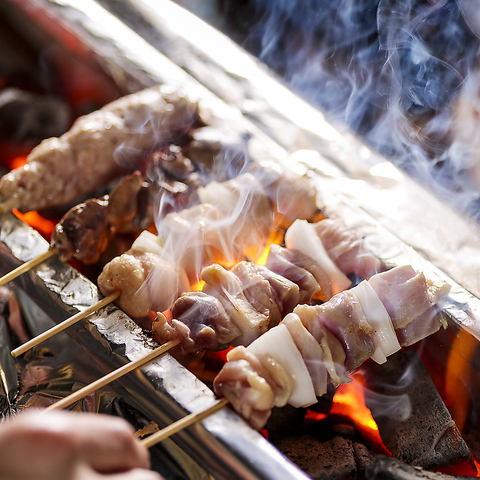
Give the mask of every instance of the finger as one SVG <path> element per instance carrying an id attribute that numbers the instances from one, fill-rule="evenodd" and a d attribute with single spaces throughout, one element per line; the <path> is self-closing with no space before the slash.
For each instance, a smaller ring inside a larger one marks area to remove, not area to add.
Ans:
<path id="1" fill-rule="evenodd" d="M 23 417 L 25 422 L 29 421 L 30 427 L 40 431 L 45 439 L 50 438 L 51 442 L 60 443 L 55 450 L 88 465 L 98 472 L 117 472 L 137 468 L 149 468 L 149 451 L 135 439 L 133 427 L 124 420 L 120 418 L 107 415 L 77 413 L 58 411 L 53 412 L 45 412 L 41 415 L 34 414 Z"/>
<path id="2" fill-rule="evenodd" d="M 159 473 L 144 469 L 134 469 L 119 473 L 108 474 L 104 474 L 94 471 L 88 467 L 84 466 L 77 469 L 75 473 L 75 479 L 80 480 L 165 480 Z"/>
<path id="3" fill-rule="evenodd" d="M 134 438 L 134 428 L 123 419 L 106 415 L 69 414 L 69 423 L 76 423 L 75 435 L 79 457 L 94 469 L 100 472 L 120 471 L 138 468 L 148 468 L 150 464 L 148 451 L 139 441 Z"/>
<path id="4" fill-rule="evenodd" d="M 75 471 L 75 474 L 67 478 L 74 478 L 77 480 L 164 480 L 164 478 L 159 474 L 153 471 L 139 468 L 117 473 L 102 473 L 92 470 L 88 465 L 78 465 Z"/>
<path id="5" fill-rule="evenodd" d="M 107 480 L 163 480 L 163 477 L 159 474 L 155 472 L 149 470 L 141 469 L 134 469 L 129 471 L 116 474 L 102 476 L 98 479 Z"/>

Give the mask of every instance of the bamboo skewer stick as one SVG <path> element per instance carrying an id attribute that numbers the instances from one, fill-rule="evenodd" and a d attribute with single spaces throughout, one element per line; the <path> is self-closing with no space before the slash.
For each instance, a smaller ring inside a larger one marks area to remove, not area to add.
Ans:
<path id="1" fill-rule="evenodd" d="M 53 247 L 48 250 L 42 254 L 24 263 L 7 274 L 0 278 L 0 286 L 4 286 L 9 282 L 13 280 L 24 273 L 34 268 L 45 261 L 54 256 L 58 253 L 58 247 Z"/>
<path id="2" fill-rule="evenodd" d="M 116 300 L 120 295 L 120 291 L 117 291 L 104 298 L 80 312 L 76 314 L 23 344 L 12 351 L 11 354 L 13 357 L 17 357 L 31 348 L 50 338 L 93 313 L 103 307 Z"/>
<path id="3" fill-rule="evenodd" d="M 158 347 L 142 357 L 134 361 L 130 362 L 88 385 L 62 399 L 46 408 L 45 410 L 56 410 L 65 408 L 71 405 L 75 402 L 81 399 L 126 374 L 136 369 L 145 365 L 180 343 L 180 339 L 176 339 L 167 342 L 159 347 Z"/>
<path id="4" fill-rule="evenodd" d="M 155 433 L 142 440 L 141 443 L 147 448 L 149 448 L 174 434 L 191 425 L 206 418 L 226 406 L 230 402 L 225 398 L 216 400 L 213 404 L 198 412 L 194 412 Z"/>

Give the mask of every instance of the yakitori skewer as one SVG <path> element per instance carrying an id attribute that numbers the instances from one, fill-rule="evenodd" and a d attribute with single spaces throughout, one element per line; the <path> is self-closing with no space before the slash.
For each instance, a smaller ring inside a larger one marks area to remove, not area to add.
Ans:
<path id="1" fill-rule="evenodd" d="M 65 408 L 101 388 L 107 385 L 113 381 L 128 373 L 149 363 L 175 346 L 180 343 L 180 339 L 176 339 L 168 342 L 155 349 L 138 359 L 130 362 L 86 386 L 46 408 L 46 410 L 56 410 Z"/>
<path id="2" fill-rule="evenodd" d="M 119 292 L 115 292 L 110 295 L 102 299 L 78 313 L 30 340 L 13 350 L 12 350 L 11 354 L 13 357 L 17 357 L 37 345 L 50 338 L 93 313 L 117 299 L 120 293 Z"/>
<path id="3" fill-rule="evenodd" d="M 58 253 L 58 249 L 56 247 L 52 247 L 42 254 L 24 263 L 7 274 L 0 278 L 0 287 L 5 285 L 19 276 L 23 274 L 56 255 Z"/>
<path id="4" fill-rule="evenodd" d="M 204 419 L 225 407 L 229 402 L 226 398 L 222 398 L 215 401 L 213 404 L 198 412 L 194 412 L 155 433 L 140 441 L 145 447 L 149 448 L 158 443 L 164 440 L 172 435 L 193 424 Z"/>

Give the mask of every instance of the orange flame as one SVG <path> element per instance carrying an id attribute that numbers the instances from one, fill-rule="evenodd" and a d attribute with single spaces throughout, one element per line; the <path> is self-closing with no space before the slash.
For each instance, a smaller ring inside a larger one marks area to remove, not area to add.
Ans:
<path id="1" fill-rule="evenodd" d="M 198 281 L 198 282 L 191 286 L 191 290 L 194 291 L 202 291 L 205 283 L 205 281 L 201 280 Z"/>
<path id="2" fill-rule="evenodd" d="M 333 400 L 333 405 L 330 413 L 345 416 L 352 420 L 360 433 L 373 444 L 385 452 L 385 454 L 390 455 L 381 438 L 378 427 L 365 403 L 364 388 L 364 379 L 362 374 L 358 372 L 352 375 L 353 379 L 351 383 L 343 384 L 338 387 Z"/>
<path id="3" fill-rule="evenodd" d="M 452 344 L 452 347 L 449 353 L 446 369 L 444 391 L 444 400 L 458 428 L 462 431 L 464 427 L 471 409 L 471 399 L 469 390 L 467 386 L 473 381 L 471 377 L 471 367 L 467 360 L 472 358 L 478 347 L 478 340 L 462 329 L 460 329 Z"/>
<path id="4" fill-rule="evenodd" d="M 35 211 L 28 212 L 24 214 L 19 212 L 18 210 L 14 209 L 13 211 L 14 215 L 25 223 L 29 225 L 36 230 L 46 239 L 50 242 L 52 232 L 55 228 L 55 223 L 52 221 L 44 218 Z"/>
<path id="5" fill-rule="evenodd" d="M 9 163 L 10 170 L 11 169 L 16 169 L 21 167 L 26 164 L 27 160 L 27 156 L 23 155 L 19 156 L 17 156 L 11 159 Z"/>

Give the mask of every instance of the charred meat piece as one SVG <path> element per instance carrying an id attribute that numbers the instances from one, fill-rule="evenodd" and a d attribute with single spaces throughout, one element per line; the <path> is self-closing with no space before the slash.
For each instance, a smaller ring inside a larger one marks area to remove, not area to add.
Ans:
<path id="1" fill-rule="evenodd" d="M 153 213 L 150 202 L 146 201 L 150 194 L 145 191 L 152 187 L 144 181 L 142 176 L 139 172 L 135 172 L 118 184 L 110 194 L 99 199 L 91 199 L 70 209 L 56 226 L 52 236 L 51 245 L 58 248 L 60 260 L 66 261 L 75 258 L 86 264 L 92 264 L 97 262 L 116 233 L 132 233 L 141 231 L 153 223 Z"/>
<path id="2" fill-rule="evenodd" d="M 121 98 L 90 114 L 77 119 L 69 131 L 59 137 L 50 138 L 41 142 L 30 154 L 26 165 L 7 174 L 0 180 L 0 211 L 9 211 L 16 208 L 23 212 L 66 204 L 104 184 L 125 170 L 137 170 L 139 159 L 160 146 L 172 143 L 189 133 L 198 120 L 198 105 L 180 94 L 163 87 L 154 87 Z"/>
<path id="3" fill-rule="evenodd" d="M 147 160 L 147 169 L 146 176 L 153 182 L 172 194 L 175 195 L 187 192 L 190 189 L 196 189 L 204 183 L 201 180 L 199 172 L 195 170 L 195 168 L 191 161 L 182 153 L 181 147 L 171 144 L 168 148 L 159 150 L 153 153 Z"/>
<path id="4" fill-rule="evenodd" d="M 249 160 L 247 145 L 249 137 L 248 133 L 229 131 L 209 126 L 196 129 L 192 134 L 192 140 L 184 147 L 183 151 L 184 155 L 192 161 L 207 180 L 226 181 L 237 176 L 244 171 Z"/>

